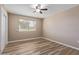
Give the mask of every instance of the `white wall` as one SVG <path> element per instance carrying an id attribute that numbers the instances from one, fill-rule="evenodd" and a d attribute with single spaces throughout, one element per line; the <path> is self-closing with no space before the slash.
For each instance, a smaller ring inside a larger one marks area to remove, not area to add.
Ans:
<path id="1" fill-rule="evenodd" d="M 0 6 L 1 8 L 0 9 L 1 13 L 0 13 L 1 15 L 0 16 L 1 20 L 0 20 L 0 51 L 2 53 L 5 47 L 7 44 L 8 43 L 8 16 L 6 10 L 3 8 L 3 5 Z M 6 16 L 4 17 L 4 16 Z M 5 18 L 5 17 L 7 17 Z"/>
<path id="2" fill-rule="evenodd" d="M 60 12 L 54 15 L 47 17 L 49 18 L 44 19 L 43 27 L 43 31 L 44 37 L 46 37 L 52 40 L 54 40 L 68 45 L 72 45 L 71 46 L 79 48 L 79 6 L 72 8 L 66 11 Z"/>
<path id="3" fill-rule="evenodd" d="M 0 6 L 0 53 L 1 51 L 1 4 Z"/>

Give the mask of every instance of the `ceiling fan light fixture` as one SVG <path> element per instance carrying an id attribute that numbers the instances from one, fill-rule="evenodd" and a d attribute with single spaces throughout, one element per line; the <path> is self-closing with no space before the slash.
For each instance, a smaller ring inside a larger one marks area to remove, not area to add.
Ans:
<path id="1" fill-rule="evenodd" d="M 36 9 L 36 6 L 39 4 L 35 4 L 31 5 L 32 8 Z"/>
<path id="2" fill-rule="evenodd" d="M 46 7 L 48 5 L 46 4 L 32 4 L 32 6 L 31 4 L 32 8 L 36 8 L 36 6 L 40 5 L 40 7 L 41 9 Z"/>
<path id="3" fill-rule="evenodd" d="M 36 9 L 36 12 L 40 12 L 40 9 Z"/>

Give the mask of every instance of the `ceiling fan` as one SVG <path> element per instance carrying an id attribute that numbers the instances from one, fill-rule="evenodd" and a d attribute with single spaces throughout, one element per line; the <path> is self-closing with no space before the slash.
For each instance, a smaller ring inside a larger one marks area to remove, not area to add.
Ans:
<path id="1" fill-rule="evenodd" d="M 43 14 L 43 11 L 47 11 L 49 9 L 45 8 L 45 5 L 39 4 L 38 4 L 33 7 L 33 8 L 36 10 L 32 12 L 36 13 L 37 11 L 38 13 Z"/>

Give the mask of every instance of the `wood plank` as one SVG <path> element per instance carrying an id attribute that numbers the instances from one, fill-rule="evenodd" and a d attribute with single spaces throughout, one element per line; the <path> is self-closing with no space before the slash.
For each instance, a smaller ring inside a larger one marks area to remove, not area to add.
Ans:
<path id="1" fill-rule="evenodd" d="M 29 40 L 20 42 L 10 43 L 8 44 L 3 53 L 3 54 L 8 55 L 79 55 L 79 51 L 68 47 L 62 45 L 54 42 L 49 41 L 45 39 L 36 39 L 34 40 Z"/>

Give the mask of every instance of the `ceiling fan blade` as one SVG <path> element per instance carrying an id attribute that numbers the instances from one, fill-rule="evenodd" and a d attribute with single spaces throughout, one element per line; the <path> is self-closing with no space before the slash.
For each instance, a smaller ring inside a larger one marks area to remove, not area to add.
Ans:
<path id="1" fill-rule="evenodd" d="M 49 9 L 46 8 L 45 9 L 41 9 L 41 10 L 45 10 L 45 11 Z"/>
<path id="2" fill-rule="evenodd" d="M 42 14 L 42 11 L 40 11 L 40 14 Z"/>

